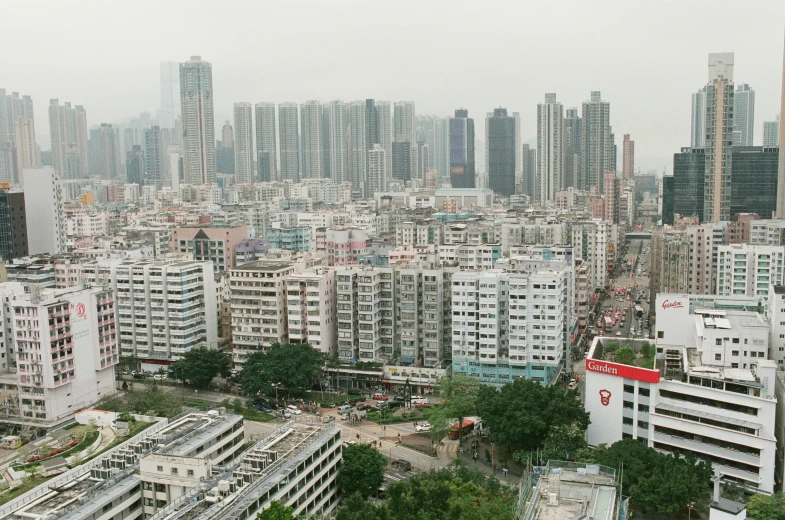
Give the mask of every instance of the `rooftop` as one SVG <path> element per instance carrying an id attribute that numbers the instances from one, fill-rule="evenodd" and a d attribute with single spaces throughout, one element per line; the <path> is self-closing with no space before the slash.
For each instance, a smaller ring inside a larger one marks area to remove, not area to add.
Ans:
<path id="1" fill-rule="evenodd" d="M 292 266 L 293 262 L 274 262 L 262 260 L 259 260 L 243 264 L 233 269 L 234 270 L 243 270 L 245 271 L 250 270 L 255 271 L 274 272 L 286 269 Z"/>

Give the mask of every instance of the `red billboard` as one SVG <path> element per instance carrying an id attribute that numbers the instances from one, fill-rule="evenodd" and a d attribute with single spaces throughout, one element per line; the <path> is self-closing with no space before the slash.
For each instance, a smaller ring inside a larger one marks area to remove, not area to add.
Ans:
<path id="1" fill-rule="evenodd" d="M 586 359 L 586 370 L 589 371 L 651 383 L 658 383 L 660 380 L 660 373 L 656 370 L 647 369 L 616 363 L 599 360 Z"/>

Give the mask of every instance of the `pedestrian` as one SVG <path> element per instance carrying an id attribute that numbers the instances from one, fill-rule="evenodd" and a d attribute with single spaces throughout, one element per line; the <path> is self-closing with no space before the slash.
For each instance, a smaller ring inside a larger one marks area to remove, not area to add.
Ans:
<path id="1" fill-rule="evenodd" d="M 417 427 L 417 422 L 416 421 L 413 423 L 415 428 Z"/>
<path id="2" fill-rule="evenodd" d="M 397 435 L 399 441 L 399 443 L 401 439 L 401 435 L 399 431 Z"/>
<path id="3" fill-rule="evenodd" d="M 387 433 L 386 432 L 386 425 L 383 425 L 383 432 Z"/>

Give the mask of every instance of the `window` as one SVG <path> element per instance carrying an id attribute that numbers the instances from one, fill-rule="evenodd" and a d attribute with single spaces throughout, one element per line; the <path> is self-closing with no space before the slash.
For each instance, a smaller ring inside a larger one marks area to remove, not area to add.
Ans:
<path id="1" fill-rule="evenodd" d="M 190 469 L 188 470 L 187 471 L 187 476 L 192 476 L 194 475 L 194 471 Z"/>
<path id="2" fill-rule="evenodd" d="M 171 474 L 173 475 L 177 475 L 178 473 L 178 468 L 174 467 L 172 467 L 171 470 Z"/>
<path id="3" fill-rule="evenodd" d="M 721 354 L 717 353 L 716 355 L 715 353 L 715 361 L 721 361 L 722 357 L 721 358 Z"/>
<path id="4" fill-rule="evenodd" d="M 715 344 L 719 346 L 722 345 L 722 340 L 721 338 L 717 338 L 715 341 Z"/>
<path id="5" fill-rule="evenodd" d="M 623 388 L 623 391 L 627 393 L 634 393 L 634 386 L 625 384 Z"/>
<path id="6" fill-rule="evenodd" d="M 647 429 L 649 428 L 649 424 L 647 421 L 643 421 L 639 420 L 638 423 L 638 427 L 643 429 Z"/>
<path id="7" fill-rule="evenodd" d="M 664 331 L 658 331 L 657 334 L 658 339 L 660 339 L 664 338 Z"/>
<path id="8" fill-rule="evenodd" d="M 639 388 L 638 393 L 641 396 L 649 397 L 650 395 L 650 390 L 647 388 Z"/>
<path id="9" fill-rule="evenodd" d="M 650 412 L 649 411 L 649 406 L 647 405 L 639 404 L 638 407 L 638 411 L 646 413 Z"/>
<path id="10" fill-rule="evenodd" d="M 157 466 L 157 471 L 162 472 L 163 472 L 163 466 Z"/>
<path id="11" fill-rule="evenodd" d="M 628 425 L 633 425 L 633 419 L 629 417 L 623 417 L 623 424 Z"/>

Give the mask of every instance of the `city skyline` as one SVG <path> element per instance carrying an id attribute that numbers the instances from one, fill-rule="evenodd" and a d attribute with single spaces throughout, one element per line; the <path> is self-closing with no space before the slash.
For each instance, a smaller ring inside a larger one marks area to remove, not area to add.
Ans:
<path id="1" fill-rule="evenodd" d="M 591 16 L 580 3 L 570 3 L 561 26 L 576 38 L 534 53 L 544 28 L 531 27 L 524 31 L 503 30 L 522 23 L 514 5 L 501 2 L 478 14 L 464 7 L 418 6 L 418 18 L 404 20 L 413 30 L 470 19 L 479 27 L 502 24 L 491 39 L 449 35 L 448 40 L 415 47 L 403 46 L 391 35 L 395 22 L 367 35 L 367 44 L 358 49 L 351 23 L 361 25 L 354 2 L 328 8 L 314 3 L 299 22 L 309 52 L 237 52 L 223 26 L 251 23 L 259 15 L 275 15 L 285 19 L 297 6 L 267 3 L 228 23 L 227 14 L 182 9 L 176 1 L 160 7 L 160 19 L 181 19 L 185 22 L 154 31 L 143 46 L 125 41 L 136 13 L 113 17 L 99 6 L 88 18 L 53 4 L 53 21 L 37 20 L 27 5 L 8 6 L 9 15 L 18 20 L 36 19 L 36 32 L 43 44 L 66 28 L 77 37 L 61 50 L 83 55 L 83 65 L 72 68 L 64 57 L 61 64 L 51 46 L 32 47 L 7 58 L 5 89 L 31 95 L 39 108 L 55 97 L 82 105 L 88 110 L 91 126 L 125 119 L 159 108 L 161 62 L 182 61 L 197 53 L 214 66 L 216 121 L 231 119 L 233 102 L 377 99 L 414 100 L 418 114 L 450 115 L 457 106 L 482 115 L 501 105 L 521 114 L 522 142 L 536 138 L 536 106 L 544 92 L 555 92 L 566 109 L 579 106 L 596 89 L 614 106 L 614 131 L 637 136 L 636 160 L 642 170 L 670 168 L 670 154 L 689 143 L 689 97 L 703 82 L 705 56 L 710 52 L 736 52 L 738 82 L 750 83 L 756 90 L 755 145 L 762 144 L 762 123 L 779 111 L 779 60 L 773 57 L 780 51 L 785 7 L 776 1 L 764 1 L 753 10 L 732 17 L 691 6 L 676 20 L 657 5 L 614 10 L 615 2 L 607 2 L 609 16 Z M 46 111 L 36 110 L 36 125 L 43 149 L 48 149 Z M 0 39 L 11 41 L 32 27 L 24 23 L 10 28 Z M 252 47 L 265 49 L 280 36 L 277 26 Z M 687 23 L 697 12 L 711 23 L 694 26 Z M 123 78 L 108 90 L 102 77 Z M 106 52 L 132 59 L 101 60 Z M 308 45 L 309 41 L 326 38 L 331 45 Z M 463 66 L 456 68 L 453 56 L 464 55 Z M 618 36 L 605 41 L 593 35 L 610 33 Z M 394 18 L 404 15 L 372 6 Z M 592 30 L 582 26 L 586 15 L 592 20 Z M 476 137 L 484 142 L 484 127 L 480 124 Z M 105 34 L 100 47 L 90 43 Z M 667 38 L 662 38 L 661 26 L 668 26 Z M 519 73 L 513 63 L 526 63 Z M 428 60 L 410 59 L 425 54 Z"/>

